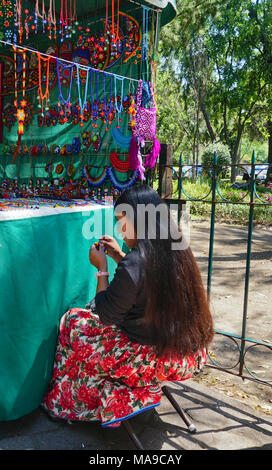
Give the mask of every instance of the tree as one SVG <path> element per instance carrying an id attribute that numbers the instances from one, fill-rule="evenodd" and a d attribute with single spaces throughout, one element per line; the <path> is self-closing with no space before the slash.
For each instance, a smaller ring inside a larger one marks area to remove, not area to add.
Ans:
<path id="1" fill-rule="evenodd" d="M 270 101 L 271 91 L 272 51 L 272 9 L 271 0 L 233 0 L 215 1 L 179 0 L 177 4 L 178 8 L 177 18 L 162 31 L 160 47 L 162 62 L 162 71 L 171 71 L 183 88 L 183 93 L 178 95 L 185 100 L 187 96 L 194 96 L 196 110 L 200 110 L 202 116 L 198 121 L 201 126 L 201 119 L 206 124 L 210 142 L 220 141 L 228 145 L 230 151 L 233 165 L 238 163 L 242 137 L 257 109 L 264 115 L 264 111 L 269 107 L 268 117 L 271 111 Z M 232 172 L 232 181 L 235 181 L 235 168 Z M 267 129 L 272 131 L 267 122 Z"/>

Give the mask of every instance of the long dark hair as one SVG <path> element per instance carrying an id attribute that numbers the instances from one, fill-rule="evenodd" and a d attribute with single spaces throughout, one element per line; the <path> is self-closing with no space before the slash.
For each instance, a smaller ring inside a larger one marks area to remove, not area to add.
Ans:
<path id="1" fill-rule="evenodd" d="M 207 293 L 204 287 L 200 270 L 189 245 L 184 249 L 172 249 L 172 243 L 177 241 L 176 236 L 173 240 L 173 232 L 169 227 L 166 237 L 161 238 L 159 230 L 161 223 L 159 211 L 156 211 L 156 236 L 148 239 L 148 216 L 145 217 L 145 236 L 139 239 L 137 244 L 144 266 L 145 288 L 147 300 L 144 317 L 144 321 L 156 339 L 156 351 L 158 356 L 171 352 L 177 352 L 184 356 L 193 354 L 202 348 L 207 347 L 213 337 L 213 322 Z M 138 184 L 123 191 L 115 203 L 114 210 L 117 215 L 117 207 L 121 204 L 128 204 L 133 210 L 134 218 L 133 222 L 135 231 L 137 234 L 137 208 L 139 204 L 145 205 L 150 204 L 156 207 L 162 203 L 167 214 L 168 222 L 174 222 L 167 204 L 160 197 L 157 192 L 147 185 L 143 184 Z M 180 234 L 178 241 L 182 241 L 182 229 L 176 225 L 176 229 Z"/>

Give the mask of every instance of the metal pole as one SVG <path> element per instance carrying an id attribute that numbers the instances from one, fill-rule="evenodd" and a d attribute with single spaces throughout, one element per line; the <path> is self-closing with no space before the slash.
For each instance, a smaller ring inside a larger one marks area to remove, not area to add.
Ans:
<path id="1" fill-rule="evenodd" d="M 182 176 L 182 154 L 181 152 L 179 159 L 179 164 L 178 181 L 178 217 L 178 226 L 180 223 L 181 215 L 180 202 L 182 190 L 182 180 L 181 182 Z"/>
<path id="2" fill-rule="evenodd" d="M 252 154 L 251 165 L 250 190 L 250 204 L 249 219 L 248 228 L 247 251 L 246 271 L 245 282 L 244 299 L 243 314 L 243 318 L 241 338 L 240 362 L 239 375 L 242 375 L 244 363 L 244 354 L 245 348 L 246 330 L 247 316 L 248 298 L 249 288 L 250 266 L 251 255 L 252 237 L 253 230 L 254 210 L 254 194 L 255 172 L 255 150 Z"/>
<path id="3" fill-rule="evenodd" d="M 151 177 L 150 173 L 151 171 L 149 168 L 146 173 L 146 183 L 149 187 L 150 185 L 150 181 Z"/>
<path id="4" fill-rule="evenodd" d="M 212 269 L 213 257 L 214 233 L 215 218 L 216 198 L 216 176 L 217 156 L 215 152 L 213 160 L 212 177 L 212 203 L 211 216 L 210 233 L 209 254 L 208 271 L 207 290 L 208 298 L 210 298 L 211 286 Z"/>

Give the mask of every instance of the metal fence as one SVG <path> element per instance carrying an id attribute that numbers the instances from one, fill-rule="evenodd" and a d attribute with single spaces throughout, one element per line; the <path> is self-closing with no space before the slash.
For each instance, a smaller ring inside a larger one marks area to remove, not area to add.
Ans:
<path id="1" fill-rule="evenodd" d="M 207 292 L 210 297 L 211 290 L 215 233 L 215 221 L 217 204 L 236 204 L 248 206 L 246 267 L 245 272 L 243 310 L 241 321 L 241 335 L 215 329 L 215 337 L 220 334 L 223 342 L 231 342 L 232 356 L 237 356 L 230 364 L 226 364 L 226 357 L 215 359 L 213 354 L 209 352 L 208 366 L 219 369 L 240 377 L 256 381 L 272 386 L 272 379 L 258 376 L 246 363 L 247 355 L 249 351 L 256 353 L 256 348 L 262 348 L 260 357 L 264 360 L 269 356 L 268 370 L 271 371 L 272 357 L 272 343 L 270 342 L 247 337 L 247 323 L 250 268 L 254 219 L 254 208 L 261 205 L 266 211 L 272 210 L 272 186 L 271 190 L 271 197 L 264 197 L 260 192 L 260 176 L 256 170 L 255 152 L 253 152 L 250 166 L 246 164 L 232 165 L 219 169 L 216 153 L 214 156 L 212 165 L 207 173 L 205 182 L 209 184 L 208 194 L 201 198 L 194 198 L 189 196 L 185 188 L 185 183 L 188 179 L 187 173 L 191 171 L 196 175 L 200 165 L 189 165 L 193 170 L 187 170 L 184 174 L 184 168 L 189 166 L 183 164 L 181 155 L 179 165 L 168 164 L 163 161 L 156 165 L 155 169 L 148 172 L 146 182 L 158 190 L 159 194 L 169 203 L 178 204 L 177 218 L 180 224 L 182 212 L 182 206 L 189 201 L 194 201 L 200 204 L 210 204 L 211 208 L 207 287 Z M 222 176 L 226 176 L 234 165 L 237 172 L 243 173 L 243 179 L 241 183 L 235 183 L 237 188 L 243 190 L 241 200 L 232 200 L 223 195 L 218 183 L 222 181 Z M 170 180 L 174 166 L 177 182 L 177 191 L 162 195 L 163 178 L 167 177 L 165 171 L 170 172 Z"/>

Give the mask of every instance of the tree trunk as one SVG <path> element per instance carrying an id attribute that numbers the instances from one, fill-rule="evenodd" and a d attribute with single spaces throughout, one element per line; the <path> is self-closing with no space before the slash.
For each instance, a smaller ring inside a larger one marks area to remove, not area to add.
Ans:
<path id="1" fill-rule="evenodd" d="M 204 103 L 201 98 L 200 101 L 200 108 L 202 113 L 205 120 L 206 125 L 212 142 L 214 142 L 216 139 L 216 137 L 211 124 L 206 108 Z"/>
<path id="2" fill-rule="evenodd" d="M 192 183 L 195 183 L 195 170 L 196 154 L 196 150 L 195 137 L 194 140 L 192 149 L 193 157 L 192 176 Z"/>
<path id="3" fill-rule="evenodd" d="M 242 136 L 243 129 L 241 127 L 238 131 L 237 138 L 233 145 L 231 149 L 231 155 L 232 165 L 237 165 L 231 167 L 231 183 L 234 183 L 236 179 L 237 172 L 237 168 L 239 153 L 239 149 Z"/>
<path id="4" fill-rule="evenodd" d="M 173 163 L 172 157 L 173 155 L 173 148 L 172 144 L 167 144 L 161 143 L 161 149 L 159 159 L 159 188 L 158 192 L 161 197 L 166 198 L 171 198 L 173 189 L 172 176 L 172 170 L 171 166 Z"/>

